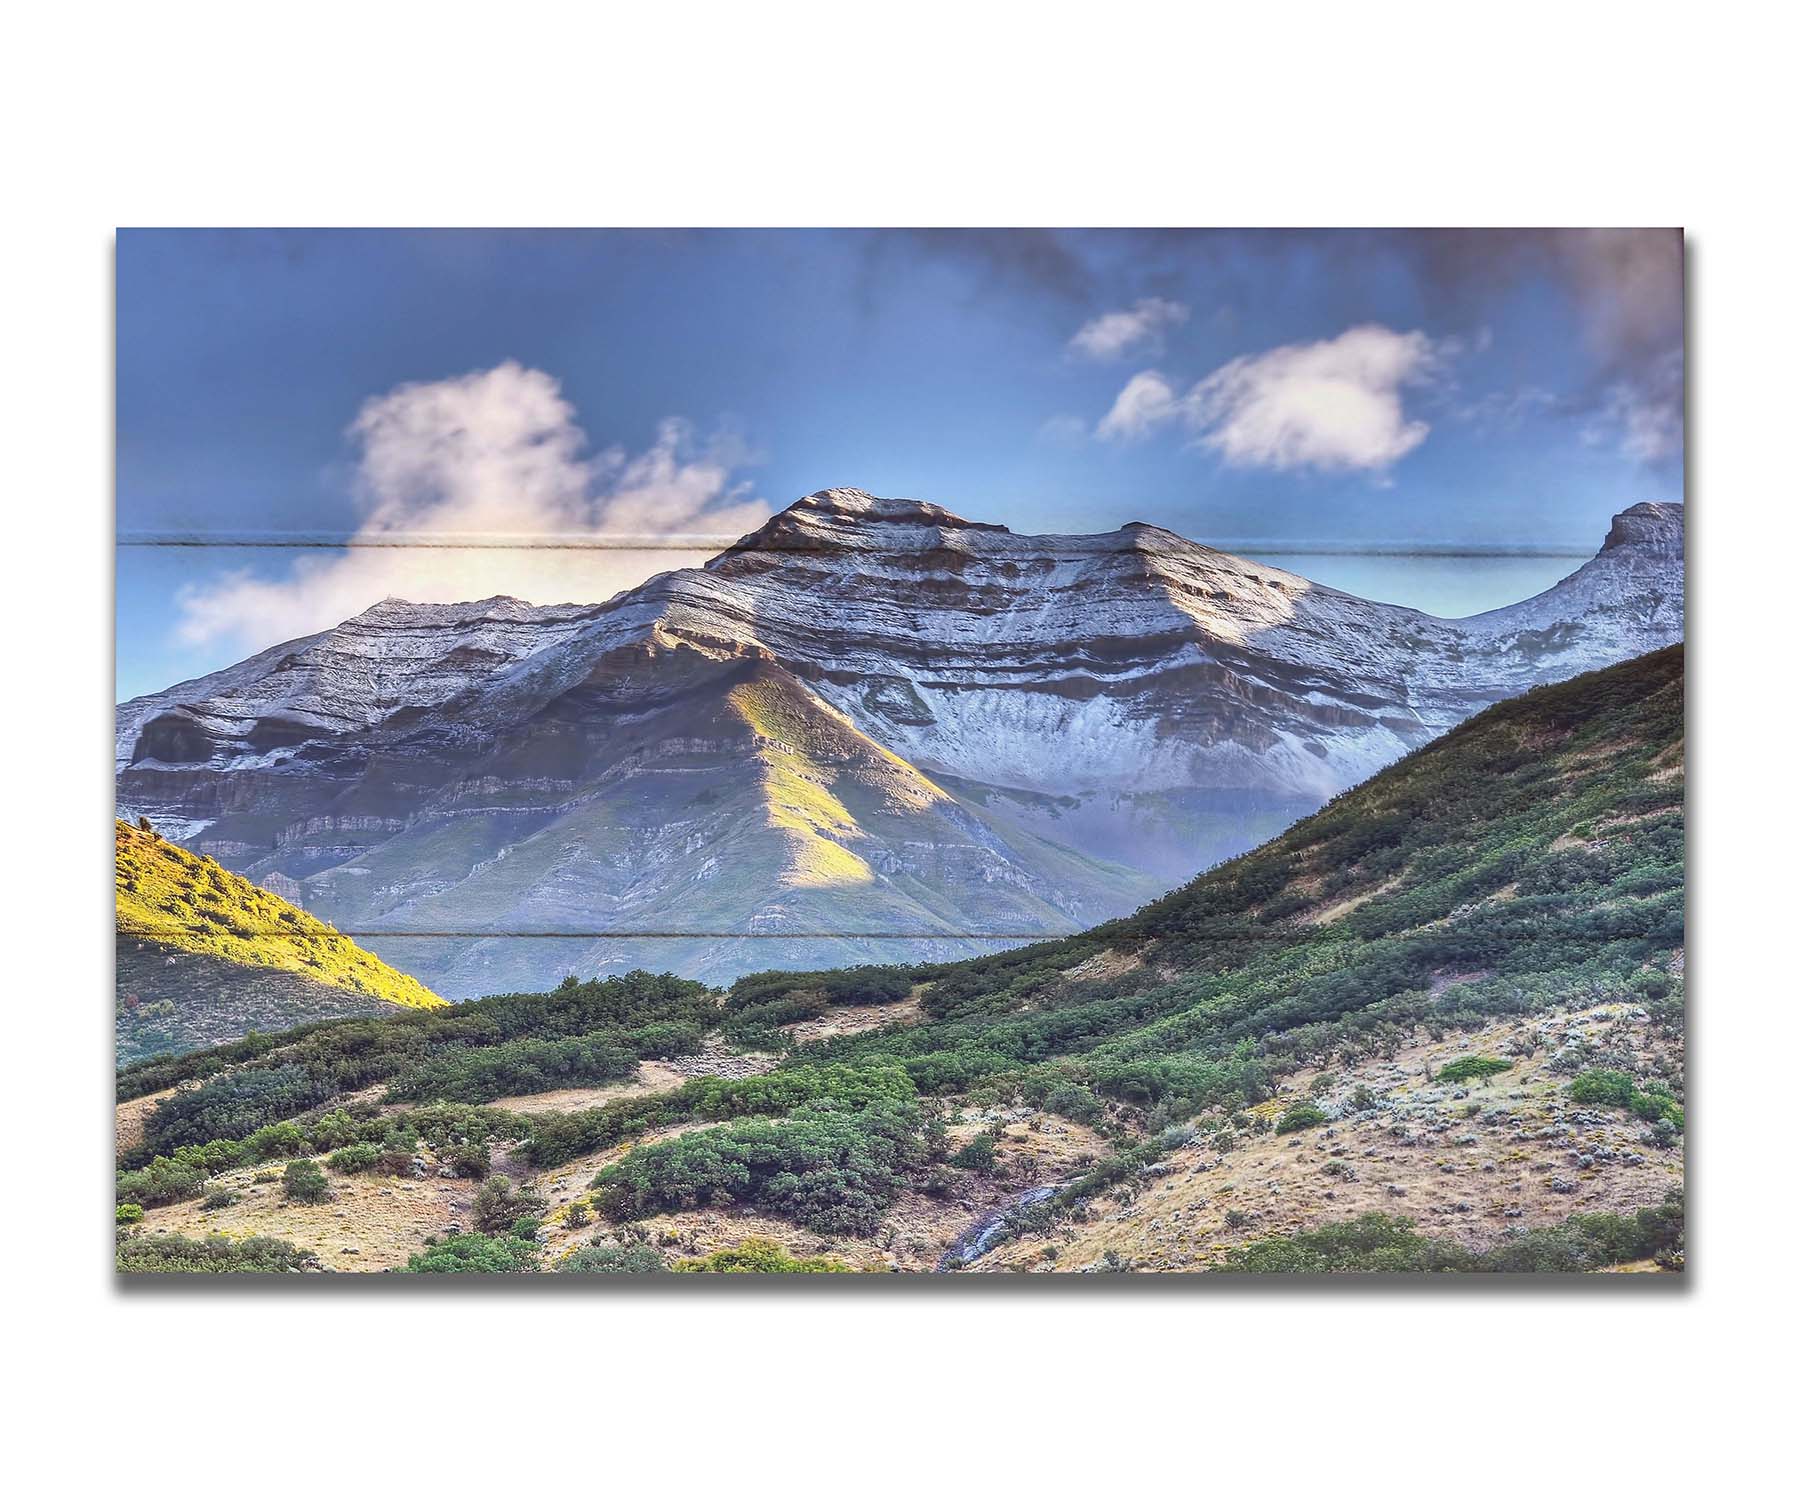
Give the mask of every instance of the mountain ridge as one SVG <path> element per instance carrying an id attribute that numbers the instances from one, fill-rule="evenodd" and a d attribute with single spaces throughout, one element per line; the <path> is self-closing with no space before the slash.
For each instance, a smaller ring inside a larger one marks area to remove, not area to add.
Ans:
<path id="1" fill-rule="evenodd" d="M 1022 536 L 927 503 L 833 489 L 805 497 L 698 568 L 669 571 L 598 604 L 535 606 L 501 596 L 454 606 L 384 600 L 339 626 L 119 708 L 120 804 L 238 869 L 297 880 L 309 907 L 382 936 L 403 964 L 462 987 L 528 982 L 553 961 L 584 967 L 650 962 L 653 950 L 596 943 L 449 965 L 399 935 L 406 930 L 534 930 L 553 914 L 582 931 L 703 929 L 670 913 L 698 909 L 736 933 L 839 930 L 852 940 L 815 955 L 795 948 L 782 962 L 896 961 L 904 955 L 854 934 L 917 931 L 930 959 L 981 950 L 971 933 L 1068 930 L 1120 910 L 1255 842 L 1495 700 L 1681 637 L 1681 507 L 1651 503 L 1622 513 L 1596 557 L 1535 598 L 1458 622 L 1365 600 L 1138 522 L 1095 536 Z M 772 748 L 741 713 L 743 672 L 776 672 L 775 697 L 818 743 Z M 667 959 L 714 979 L 751 960 L 725 938 Z M 535 884 L 511 885 L 494 873 L 537 841 Z M 896 776 L 916 787 L 911 807 L 896 810 Z"/>

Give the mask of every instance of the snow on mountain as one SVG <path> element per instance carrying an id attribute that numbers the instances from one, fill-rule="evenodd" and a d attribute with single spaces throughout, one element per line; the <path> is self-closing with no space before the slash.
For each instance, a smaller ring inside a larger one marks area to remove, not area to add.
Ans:
<path id="1" fill-rule="evenodd" d="M 1649 503 L 1620 514 L 1597 557 L 1535 599 L 1457 622 L 1358 598 L 1138 523 L 1096 536 L 1024 536 L 921 502 L 832 489 L 804 498 L 704 566 L 663 574 L 603 603 L 536 607 L 503 597 L 447 607 L 386 600 L 341 626 L 119 708 L 119 801 L 240 870 L 300 879 L 307 905 L 340 922 L 393 930 L 925 933 L 928 942 L 802 937 L 781 944 L 732 938 L 518 940 L 369 940 L 446 994 L 555 979 L 562 968 L 681 964 L 707 978 L 775 964 L 949 955 L 985 945 L 965 934 L 1056 931 L 1129 909 L 1154 891 L 1248 846 L 1496 699 L 1663 645 L 1682 636 L 1682 507 Z"/>

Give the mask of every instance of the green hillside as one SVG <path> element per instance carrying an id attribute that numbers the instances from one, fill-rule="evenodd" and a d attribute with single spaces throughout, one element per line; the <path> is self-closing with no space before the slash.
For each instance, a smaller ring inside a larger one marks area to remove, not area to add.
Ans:
<path id="1" fill-rule="evenodd" d="M 600 1236 L 642 1234 L 645 1221 L 714 1249 L 746 1210 L 856 1262 L 927 1270 L 977 1209 L 1045 1184 L 1007 1210 L 1006 1235 L 1039 1234 L 1037 1270 L 1054 1264 L 1053 1231 L 1079 1244 L 1080 1226 L 1131 1217 L 1134 1194 L 1176 1166 L 1203 1191 L 1210 1159 L 1322 1163 L 1325 1204 L 1359 1180 L 1355 1162 L 1333 1158 L 1327 1131 L 1362 1132 L 1359 1159 L 1394 1160 L 1394 1144 L 1489 1152 L 1489 1168 L 1455 1177 L 1467 1244 L 1482 1252 L 1519 1228 L 1546 1232 L 1580 1208 L 1584 1227 L 1517 1244 L 1498 1260 L 1415 1247 L 1404 1219 L 1381 1229 L 1383 1253 L 1435 1268 L 1592 1269 L 1623 1245 L 1670 1253 L 1671 1235 L 1621 1229 L 1618 1214 L 1654 1209 L 1680 1181 L 1684 935 L 1683 654 L 1679 646 L 1495 706 L 1265 844 L 1133 914 L 1077 937 L 953 964 L 747 975 L 725 994 L 647 974 L 471 1003 L 435 1015 L 333 1025 L 126 1072 L 121 1097 L 205 1079 L 157 1107 L 132 1165 L 155 1149 L 188 1151 L 194 1180 L 130 1175 L 132 1202 L 200 1192 L 211 1162 L 324 1150 L 360 1129 L 332 1101 L 385 1079 L 389 1114 L 368 1120 L 367 1137 L 453 1138 L 460 1153 L 502 1144 L 516 1172 L 549 1174 L 563 1193 L 589 1183 Z M 737 1054 L 780 1052 L 775 1071 L 705 1077 L 583 1109 L 506 1114 L 477 1107 L 498 1098 L 628 1077 L 638 1058 L 679 1055 L 715 1024 Z M 850 1017 L 873 1003 L 912 1008 L 900 1023 L 797 1042 L 794 1025 Z M 1278 1195 L 1249 1202 L 1249 1190 L 1224 1223 L 1292 1232 L 1331 1218 L 1280 1218 Z M 1389 1180 L 1420 1202 L 1457 1160 L 1416 1153 Z M 906 1193 L 911 1235 L 935 1212 L 942 1237 L 909 1251 L 887 1217 Z M 1304 1241 L 1234 1259 L 1239 1268 L 1282 1266 L 1325 1253 Z M 522 1243 L 477 1258 L 528 1270 L 541 1252 Z M 293 1238 L 293 1223 L 264 1214 L 245 1225 Z M 1581 1131 L 1605 1140 L 1603 1157 L 1570 1151 Z M 1204 1248 L 1233 1254 L 1253 1227 Z M 1477 1036 L 1523 1050 L 1488 1058 Z"/>
<path id="2" fill-rule="evenodd" d="M 1327 1034 L 1349 1038 L 1431 1018 L 1522 1010 L 1592 989 L 1669 994 L 1671 981 L 1644 973 L 1684 941 L 1683 648 L 1675 647 L 1498 705 L 1334 801 L 1281 836 L 1125 918 L 1080 936 L 926 971 L 925 1008 L 938 1024 L 832 1045 L 834 1055 L 900 1057 L 920 1080 L 1045 1068 L 1134 1103 L 1200 1106 L 1280 1059 L 1320 1050 Z M 767 975 L 740 980 L 729 1002 L 741 1019 L 789 1017 L 832 986 L 825 976 Z"/>
<path id="3" fill-rule="evenodd" d="M 151 832 L 115 821 L 120 1060 L 228 1039 L 253 1029 L 281 1028 L 318 1019 L 380 1013 L 389 1007 L 438 1008 L 445 1003 L 416 980 L 394 969 L 326 924 L 264 889 Z"/>

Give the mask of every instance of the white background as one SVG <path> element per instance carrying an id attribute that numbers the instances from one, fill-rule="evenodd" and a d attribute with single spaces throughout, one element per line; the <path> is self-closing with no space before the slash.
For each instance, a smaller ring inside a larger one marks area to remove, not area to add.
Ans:
<path id="1" fill-rule="evenodd" d="M 1790 1418 L 1796 1140 L 1794 826 L 1796 317 L 1791 53 L 1768 6 L 1335 4 L 1210 11 L 1161 4 L 596 6 L 314 3 L 298 6 L 85 4 L 13 12 L 5 46 L 4 357 L 6 708 L 5 1233 L 14 1471 L 32 1494 L 94 1485 L 127 1494 L 763 1493 L 1390 1493 L 1662 1495 L 1755 1491 Z M 122 1294 L 110 1278 L 110 1153 L 111 235 L 115 224 L 443 224 L 1685 224 L 1690 234 L 1694 1118 L 1689 1286 L 1607 1277 L 1581 1284 L 1283 1287 L 1088 1279 L 779 1289 L 726 1285 L 572 1295 L 560 1284 L 455 1291 L 376 1283 Z"/>

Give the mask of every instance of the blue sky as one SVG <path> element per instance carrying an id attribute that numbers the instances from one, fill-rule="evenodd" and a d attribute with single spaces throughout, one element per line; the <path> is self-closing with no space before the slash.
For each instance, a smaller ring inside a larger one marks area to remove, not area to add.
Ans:
<path id="1" fill-rule="evenodd" d="M 1143 519 L 1207 542 L 1257 541 L 1272 560 L 1328 582 L 1454 615 L 1493 606 L 1569 571 L 1569 558 L 1498 564 L 1342 556 L 1391 544 L 1591 552 L 1619 508 L 1681 495 L 1681 237 L 1672 231 L 1421 232 L 143 231 L 118 236 L 118 518 L 121 539 L 402 538 L 468 533 L 648 540 L 737 533 L 803 493 L 838 484 L 921 498 L 1022 531 L 1096 531 Z M 595 598 L 692 555 L 639 550 L 584 553 L 546 575 L 538 552 L 132 546 L 119 551 L 119 692 L 126 697 L 214 668 L 394 594 L 550 592 Z"/>

